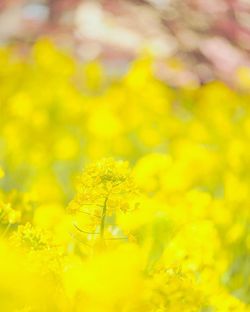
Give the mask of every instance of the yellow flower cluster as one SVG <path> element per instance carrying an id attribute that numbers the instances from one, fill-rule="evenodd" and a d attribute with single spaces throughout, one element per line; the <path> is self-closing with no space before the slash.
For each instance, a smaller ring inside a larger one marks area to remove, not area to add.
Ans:
<path id="1" fill-rule="evenodd" d="M 219 82 L 212 82 L 200 87 L 189 86 L 177 90 L 168 86 L 158 78 L 151 55 L 143 55 L 133 63 L 123 77 L 115 77 L 98 63 L 84 64 L 58 49 L 48 39 L 40 39 L 26 56 L 13 46 L 0 49 L 0 310 L 6 312 L 117 312 L 229 312 L 250 312 L 250 116 L 250 85 L 241 75 L 238 92 Z"/>

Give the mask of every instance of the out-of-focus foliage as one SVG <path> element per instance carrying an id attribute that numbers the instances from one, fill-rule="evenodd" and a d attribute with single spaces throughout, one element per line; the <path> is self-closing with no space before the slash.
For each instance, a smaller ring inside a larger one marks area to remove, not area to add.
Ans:
<path id="1" fill-rule="evenodd" d="M 107 78 L 99 63 L 82 64 L 60 51 L 47 40 L 40 40 L 34 46 L 29 58 L 18 55 L 11 47 L 0 50 L 0 246 L 0 310 L 6 312 L 36 311 L 137 312 L 141 311 L 158 312 L 205 312 L 250 311 L 250 223 L 249 219 L 250 151 L 250 129 L 249 82 L 247 70 L 239 74 L 239 91 L 233 91 L 220 82 L 212 82 L 199 88 L 188 87 L 176 90 L 170 88 L 154 77 L 154 60 L 147 54 L 134 62 L 128 72 L 120 79 L 112 80 Z"/>

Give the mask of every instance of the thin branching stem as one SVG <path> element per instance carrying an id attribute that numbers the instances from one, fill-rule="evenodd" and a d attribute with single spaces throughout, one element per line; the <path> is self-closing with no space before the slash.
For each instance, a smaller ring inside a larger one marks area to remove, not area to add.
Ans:
<path id="1" fill-rule="evenodd" d="M 90 213 L 82 210 L 79 210 L 79 212 L 90 216 L 93 217 L 100 218 L 102 217 L 95 214 Z"/>
<path id="2" fill-rule="evenodd" d="M 114 237 L 110 238 L 105 238 L 105 240 L 126 240 L 129 238 L 125 237 Z"/>
<path id="3" fill-rule="evenodd" d="M 103 205 L 99 203 L 81 203 L 82 206 L 89 206 L 87 205 L 92 206 L 103 207 Z"/>
<path id="4" fill-rule="evenodd" d="M 83 230 L 80 228 L 75 224 L 74 223 L 74 227 L 81 232 L 87 234 L 95 235 L 99 235 L 101 233 L 90 232 Z"/>
<path id="5" fill-rule="evenodd" d="M 11 226 L 11 223 L 8 223 L 3 232 L 1 236 L 1 237 L 5 237 L 9 230 Z"/>

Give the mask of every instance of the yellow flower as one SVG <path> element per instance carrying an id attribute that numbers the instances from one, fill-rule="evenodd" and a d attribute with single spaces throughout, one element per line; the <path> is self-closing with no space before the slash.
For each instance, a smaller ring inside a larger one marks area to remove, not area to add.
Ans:
<path id="1" fill-rule="evenodd" d="M 115 214 L 119 211 L 126 212 L 135 208 L 137 204 L 132 200 L 137 191 L 128 163 L 123 161 L 116 161 L 111 158 L 106 158 L 98 162 L 88 165 L 79 178 L 78 176 L 77 191 L 75 198 L 69 203 L 69 212 L 84 214 L 81 219 L 83 221 L 89 220 L 90 229 L 91 229 L 94 235 L 98 235 L 98 233 L 102 239 L 104 237 L 105 227 L 111 222 L 107 222 L 107 218 L 115 220 Z M 92 232 L 86 229 L 87 224 L 84 222 L 85 229 L 81 231 L 87 234 Z M 100 228 L 96 233 L 96 227 Z M 117 226 L 114 223 L 113 226 Z"/>

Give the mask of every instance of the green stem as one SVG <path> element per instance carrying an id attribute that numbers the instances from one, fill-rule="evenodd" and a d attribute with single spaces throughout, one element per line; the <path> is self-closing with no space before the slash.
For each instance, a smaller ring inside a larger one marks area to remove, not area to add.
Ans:
<path id="1" fill-rule="evenodd" d="M 9 230 L 11 225 L 11 223 L 8 223 L 6 227 L 1 236 L 1 237 L 5 237 L 5 236 Z"/>
<path id="2" fill-rule="evenodd" d="M 105 223 L 106 215 L 107 207 L 108 195 L 105 199 L 103 206 L 102 214 L 101 218 L 100 233 L 100 237 L 102 241 L 104 237 Z"/>

